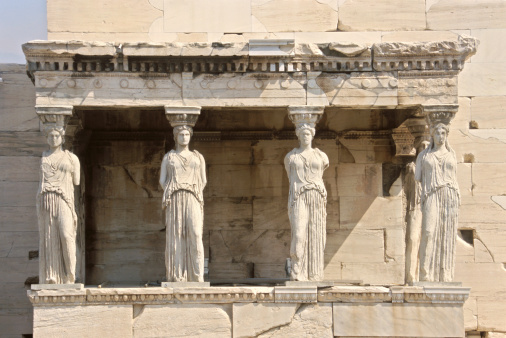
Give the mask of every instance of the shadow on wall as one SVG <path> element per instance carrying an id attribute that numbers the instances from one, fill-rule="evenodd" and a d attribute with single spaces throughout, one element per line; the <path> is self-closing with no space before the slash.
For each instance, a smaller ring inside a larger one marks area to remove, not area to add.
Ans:
<path id="1" fill-rule="evenodd" d="M 204 242 L 206 256 L 209 260 L 210 278 L 285 278 L 285 259 L 289 257 L 291 234 L 287 211 L 288 179 L 283 163 L 284 156 L 298 145 L 285 109 L 267 111 L 249 110 L 238 112 L 234 110 L 203 111 L 196 126 L 191 146 L 204 156 L 207 166 L 208 184 L 205 190 Z M 173 147 L 172 131 L 161 110 L 82 111 L 85 131 L 90 134 L 85 157 L 82 161 L 86 168 L 86 225 L 86 284 L 115 283 L 136 284 L 163 280 L 165 273 L 164 259 L 165 233 L 161 202 L 161 188 L 157 185 L 162 156 Z M 330 165 L 323 175 L 328 194 L 327 209 L 327 244 L 325 252 L 325 278 L 334 280 L 370 278 L 363 282 L 380 284 L 403 283 L 404 273 L 404 234 L 402 216 L 402 198 L 398 196 L 383 197 L 383 166 L 373 157 L 369 163 L 354 163 L 356 155 L 337 141 L 335 135 L 342 130 L 330 129 L 338 120 L 333 112 L 318 125 L 314 145 L 329 156 Z M 372 149 L 381 160 L 391 156 L 391 144 Z M 352 114 L 344 114 L 346 118 L 352 118 Z"/>

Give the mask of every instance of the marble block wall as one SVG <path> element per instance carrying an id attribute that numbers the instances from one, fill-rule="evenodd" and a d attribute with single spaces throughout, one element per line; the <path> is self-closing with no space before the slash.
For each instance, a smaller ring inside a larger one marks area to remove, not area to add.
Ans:
<path id="1" fill-rule="evenodd" d="M 288 181 L 282 158 L 298 144 L 284 110 L 249 110 L 203 111 L 190 147 L 197 150 L 206 158 L 208 183 L 204 193 L 204 242 L 211 280 L 229 278 L 285 278 L 285 262 L 289 255 L 291 231 L 287 213 Z M 116 110 L 112 111 L 90 110 L 80 112 L 84 129 L 90 139 L 82 161 L 86 169 L 87 220 L 86 239 L 86 284 L 116 283 L 139 284 L 163 280 L 165 272 L 164 262 L 165 238 L 163 215 L 160 208 L 162 191 L 158 186 L 159 167 L 164 153 L 173 148 L 172 131 L 160 110 Z M 327 218 L 327 244 L 325 254 L 325 279 L 359 279 L 372 284 L 403 284 L 404 259 L 402 197 L 399 189 L 391 196 L 384 196 L 382 162 L 392 162 L 392 142 L 388 139 L 367 142 L 337 141 L 335 136 L 359 114 L 369 123 L 361 122 L 365 128 L 388 128 L 390 123 L 378 113 L 352 111 L 348 112 L 331 112 L 321 121 L 314 145 L 329 155 L 330 165 L 324 174 L 324 182 L 328 191 Z M 278 133 L 289 132 L 291 136 L 283 138 L 252 140 L 252 133 L 272 133 L 271 128 L 278 129 Z M 221 140 L 202 140 L 204 134 L 222 132 Z M 330 132 L 331 138 L 323 137 Z"/>
<path id="2" fill-rule="evenodd" d="M 38 169 L 42 152 L 45 148 L 44 139 L 39 131 L 39 120 L 34 111 L 35 99 L 35 89 L 26 75 L 24 65 L 0 64 L 0 71 L 0 149 L 0 294 L 0 335 L 7 337 L 32 333 L 33 308 L 26 298 L 26 286 L 38 280 L 38 232 L 35 202 L 39 177 Z"/>

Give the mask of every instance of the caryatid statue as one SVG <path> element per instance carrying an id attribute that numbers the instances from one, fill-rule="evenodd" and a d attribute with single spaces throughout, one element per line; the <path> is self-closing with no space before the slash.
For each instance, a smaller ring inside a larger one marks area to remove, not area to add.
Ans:
<path id="1" fill-rule="evenodd" d="M 291 245 L 290 250 L 291 266 L 290 279 L 297 281 L 322 281 L 324 276 L 324 252 L 326 241 L 326 208 L 327 194 L 322 177 L 324 170 L 330 165 L 327 155 L 318 149 L 311 146 L 315 133 L 315 126 L 323 114 L 323 107 L 297 106 L 289 106 L 289 117 L 296 126 L 296 132 L 299 142 L 299 147 L 294 149 L 285 156 L 284 163 L 288 176 L 290 185 L 288 203 L 288 213 L 291 226 Z"/>
<path id="2" fill-rule="evenodd" d="M 203 215 L 203 190 L 206 184 L 206 168 L 203 156 L 195 150 L 190 152 L 189 143 L 193 132 L 192 128 L 195 124 L 200 113 L 200 107 L 166 107 L 166 115 L 173 128 L 175 144 L 175 149 L 165 154 L 162 161 L 160 179 L 160 184 L 164 190 L 163 195 L 162 207 L 165 211 L 166 239 L 165 264 L 166 263 L 167 282 L 204 282 Z"/>
<path id="3" fill-rule="evenodd" d="M 74 185 L 80 185 L 80 163 L 78 157 L 67 150 L 62 149 L 65 133 L 65 123 L 72 111 L 72 106 L 63 114 L 47 114 L 53 110 L 60 111 L 59 107 L 53 108 L 38 107 L 37 112 L 43 123 L 43 131 L 50 149 L 44 152 L 41 159 L 40 172 L 40 183 L 37 195 L 37 210 L 39 230 L 39 284 L 70 284 L 75 283 L 76 273 L 76 241 L 77 219 L 74 202 Z"/>
<path id="4" fill-rule="evenodd" d="M 458 224 L 458 211 L 460 203 L 460 195 L 457 180 L 457 160 L 455 152 L 448 143 L 449 124 L 453 116 L 453 112 L 436 107 L 435 111 L 428 111 L 427 115 L 430 133 L 430 145 L 417 156 L 415 179 L 420 182 L 422 187 L 421 198 L 422 222 L 420 247 L 419 280 L 433 282 L 449 282 L 453 280 L 455 264 L 457 228 Z"/>
<path id="5" fill-rule="evenodd" d="M 404 187 L 406 198 L 406 245 L 405 268 L 405 274 L 406 284 L 412 285 L 414 282 L 418 282 L 419 262 L 419 253 L 421 230 L 422 221 L 421 204 L 421 183 L 415 180 L 416 162 L 416 156 L 413 161 L 409 162 L 406 166 L 406 170 Z M 428 136 L 428 128 L 424 119 L 419 117 L 409 119 L 406 123 L 408 129 L 414 138 L 413 146 L 416 150 L 416 155 L 420 154 L 429 145 Z"/>

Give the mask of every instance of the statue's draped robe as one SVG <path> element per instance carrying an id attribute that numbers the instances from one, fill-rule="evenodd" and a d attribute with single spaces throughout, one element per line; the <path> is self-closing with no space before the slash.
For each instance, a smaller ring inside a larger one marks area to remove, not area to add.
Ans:
<path id="1" fill-rule="evenodd" d="M 406 165 L 405 187 L 407 207 L 406 218 L 407 223 L 406 236 L 406 261 L 405 268 L 406 282 L 410 284 L 414 282 L 418 281 L 419 261 L 419 252 L 422 218 L 420 206 L 421 184 L 415 180 L 415 172 L 416 166 L 414 162 L 411 162 Z"/>
<path id="2" fill-rule="evenodd" d="M 451 150 L 443 154 L 439 155 L 433 152 L 428 148 L 418 155 L 416 166 L 416 180 L 421 182 L 422 188 L 421 204 L 422 214 L 422 230 L 420 246 L 420 266 L 419 277 L 420 281 L 449 282 L 453 280 L 456 250 L 456 242 L 458 219 L 458 209 L 460 202 L 460 197 L 456 172 L 457 162 L 455 153 Z"/>
<path id="3" fill-rule="evenodd" d="M 203 282 L 204 270 L 204 251 L 202 238 L 203 230 L 203 185 L 202 168 L 206 166 L 202 155 L 196 151 L 194 151 L 185 156 L 178 154 L 173 150 L 166 154 L 166 160 L 167 179 L 164 190 L 163 201 L 163 208 L 165 208 L 166 238 L 166 250 L 165 257 L 167 276 L 167 281 L 172 282 L 186 281 L 197 282 Z"/>
<path id="4" fill-rule="evenodd" d="M 301 281 L 313 280 L 317 281 L 323 279 L 324 259 L 324 250 L 326 242 L 326 203 L 327 193 L 322 178 L 323 172 L 329 165 L 328 156 L 316 148 L 304 153 L 300 153 L 299 149 L 294 149 L 286 155 L 284 162 L 289 178 L 290 184 L 288 204 L 288 211 L 291 227 L 291 246 L 290 250 L 291 266 L 291 279 Z"/>
<path id="5" fill-rule="evenodd" d="M 76 239 L 77 217 L 75 212 L 73 175 L 74 167 L 73 155 L 67 151 L 63 151 L 50 155 L 44 153 L 41 162 L 41 177 L 37 200 L 37 208 L 40 240 L 39 251 L 39 284 L 62 284 L 75 282 L 76 260 Z"/>

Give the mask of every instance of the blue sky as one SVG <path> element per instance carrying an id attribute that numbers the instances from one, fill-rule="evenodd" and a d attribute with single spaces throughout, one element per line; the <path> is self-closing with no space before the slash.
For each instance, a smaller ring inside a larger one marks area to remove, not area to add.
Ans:
<path id="1" fill-rule="evenodd" d="M 20 46 L 27 41 L 40 39 L 47 40 L 47 27 L 46 0 L 0 0 L 0 63 L 14 63 L 25 64 L 25 59 Z"/>

